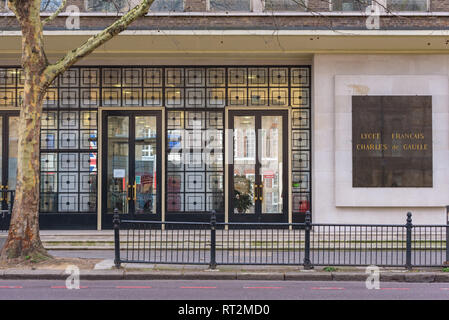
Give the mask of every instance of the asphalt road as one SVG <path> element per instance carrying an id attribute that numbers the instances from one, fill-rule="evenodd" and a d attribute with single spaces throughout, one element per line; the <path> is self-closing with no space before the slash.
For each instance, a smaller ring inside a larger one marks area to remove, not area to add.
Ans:
<path id="1" fill-rule="evenodd" d="M 368 290 L 362 282 L 307 282 L 283 281 L 153 281 L 80 281 L 81 289 L 66 289 L 64 281 L 32 280 L 0 280 L 0 300 L 20 300 L 24 299 L 39 300 L 96 300 L 100 299 L 141 300 L 194 300 L 198 301 L 211 300 L 304 300 L 374 300 L 404 300 L 409 299 L 432 300 L 449 300 L 449 284 L 441 283 L 420 284 L 416 283 L 381 283 L 379 290 Z"/>

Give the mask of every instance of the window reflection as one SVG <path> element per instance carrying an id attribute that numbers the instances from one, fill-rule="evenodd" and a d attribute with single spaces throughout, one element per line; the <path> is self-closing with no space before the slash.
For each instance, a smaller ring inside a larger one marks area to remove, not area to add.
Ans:
<path id="1" fill-rule="evenodd" d="M 387 0 L 387 6 L 389 10 L 394 11 L 427 11 L 427 0 Z"/>
<path id="2" fill-rule="evenodd" d="M 41 3 L 41 12 L 54 12 L 59 8 L 62 3 L 62 0 L 42 0 Z M 7 4 L 6 5 L 7 7 Z"/>
<path id="3" fill-rule="evenodd" d="M 265 0 L 265 11 L 306 11 L 307 7 L 307 0 Z"/>
<path id="4" fill-rule="evenodd" d="M 155 0 L 151 6 L 150 8 L 150 12 L 176 12 L 183 11 L 184 9 L 184 4 L 183 0 Z"/>
<path id="5" fill-rule="evenodd" d="M 213 11 L 244 11 L 242 12 L 250 11 L 251 7 L 250 2 L 250 0 L 210 0 L 210 10 Z"/>
<path id="6" fill-rule="evenodd" d="M 367 8 L 366 7 L 371 5 L 371 0 L 333 0 L 332 5 L 332 10 L 335 11 L 363 11 Z"/>

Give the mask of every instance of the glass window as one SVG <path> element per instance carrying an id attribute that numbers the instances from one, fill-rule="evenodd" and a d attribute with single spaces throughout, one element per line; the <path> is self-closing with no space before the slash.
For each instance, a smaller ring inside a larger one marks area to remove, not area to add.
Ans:
<path id="1" fill-rule="evenodd" d="M 428 0 L 387 0 L 387 8 L 391 11 L 427 11 L 428 4 Z"/>
<path id="2" fill-rule="evenodd" d="M 60 6 L 62 2 L 62 0 L 42 0 L 41 3 L 41 12 L 55 12 Z"/>
<path id="3" fill-rule="evenodd" d="M 307 7 L 307 0 L 265 0 L 265 11 L 306 11 Z"/>
<path id="4" fill-rule="evenodd" d="M 251 9 L 250 0 L 210 0 L 210 10 L 213 11 L 240 11 L 244 12 L 251 11 Z"/>
<path id="5" fill-rule="evenodd" d="M 151 6 L 150 8 L 150 12 L 172 12 L 177 11 L 175 12 L 181 11 L 181 13 L 184 9 L 184 5 L 183 0 L 155 0 Z"/>
<path id="6" fill-rule="evenodd" d="M 332 11 L 363 11 L 365 10 L 367 6 L 371 5 L 371 0 L 334 0 L 332 3 Z"/>
<path id="7" fill-rule="evenodd" d="M 125 0 L 87 0 L 86 4 L 87 6 L 86 11 L 91 12 L 121 12 L 125 11 L 128 7 L 127 5 L 131 2 L 129 2 Z"/>

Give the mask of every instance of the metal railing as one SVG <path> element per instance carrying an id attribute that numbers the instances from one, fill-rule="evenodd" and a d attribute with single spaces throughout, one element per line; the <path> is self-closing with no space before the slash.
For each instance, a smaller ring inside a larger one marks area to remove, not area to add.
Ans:
<path id="1" fill-rule="evenodd" d="M 13 207 L 15 194 L 15 190 L 0 190 L 0 232 L 4 231 L 8 231 L 10 222 L 11 215 Z"/>
<path id="2" fill-rule="evenodd" d="M 364 266 L 371 265 L 408 268 L 417 267 L 443 267 L 449 259 L 449 251 L 446 244 L 449 238 L 449 225 L 412 225 L 412 214 L 408 212 L 406 223 L 402 225 L 336 224 L 319 224 L 311 223 L 311 214 L 307 211 L 305 223 L 218 223 L 214 211 L 209 222 L 165 222 L 126 220 L 121 220 L 116 209 L 114 215 L 115 263 L 118 268 L 123 263 L 180 264 L 202 264 L 214 268 L 218 265 L 298 265 L 310 270 L 314 266 Z"/>

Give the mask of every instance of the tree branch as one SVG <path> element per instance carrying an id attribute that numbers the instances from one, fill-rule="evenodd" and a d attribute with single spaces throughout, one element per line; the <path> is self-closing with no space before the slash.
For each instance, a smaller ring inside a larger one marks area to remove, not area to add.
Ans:
<path id="1" fill-rule="evenodd" d="M 90 38 L 81 46 L 69 52 L 61 59 L 57 62 L 48 66 L 44 72 L 47 84 L 50 84 L 55 78 L 59 74 L 63 72 L 82 58 L 89 54 L 106 42 L 124 30 L 134 21 L 140 17 L 146 15 L 148 12 L 150 7 L 154 0 L 143 0 L 142 2 L 120 18 L 107 28 L 101 32 Z"/>
<path id="2" fill-rule="evenodd" d="M 67 0 L 63 0 L 60 6 L 59 7 L 53 14 L 42 21 L 42 25 L 44 25 L 50 22 L 56 18 L 62 11 L 65 7 L 67 3 Z"/>

